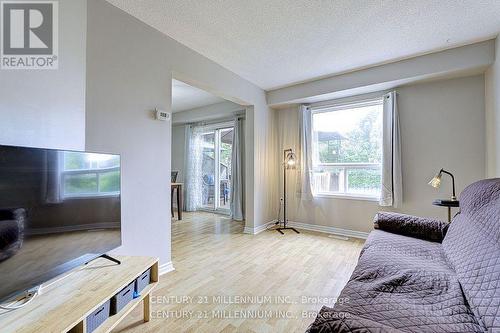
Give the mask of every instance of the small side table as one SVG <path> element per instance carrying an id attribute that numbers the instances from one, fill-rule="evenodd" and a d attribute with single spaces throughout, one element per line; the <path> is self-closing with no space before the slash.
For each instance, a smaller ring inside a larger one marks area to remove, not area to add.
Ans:
<path id="1" fill-rule="evenodd" d="M 183 183 L 171 183 L 171 213 L 173 218 L 174 216 L 173 202 L 174 190 L 178 191 L 177 192 L 177 208 L 178 220 L 182 220 L 182 216 L 183 198 L 183 192 L 182 187 L 183 189 Z"/>
<path id="2" fill-rule="evenodd" d="M 447 207 L 448 209 L 448 221 L 450 224 L 451 220 L 451 208 L 454 207 L 459 207 L 459 202 L 458 200 L 454 200 L 436 199 L 438 200 L 434 200 L 432 204 L 436 206 L 440 206 Z"/>

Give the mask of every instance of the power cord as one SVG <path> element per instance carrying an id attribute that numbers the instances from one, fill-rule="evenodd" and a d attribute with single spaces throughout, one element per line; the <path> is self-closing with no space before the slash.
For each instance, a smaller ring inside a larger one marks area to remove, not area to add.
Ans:
<path id="1" fill-rule="evenodd" d="M 278 216 L 277 220 L 273 225 L 267 226 L 266 230 L 275 230 L 275 226 L 280 224 L 281 222 L 280 218 L 281 216 L 281 209 L 283 202 L 283 198 L 280 198 L 279 210 L 278 211 Z"/>
<path id="2" fill-rule="evenodd" d="M 13 310 L 21 308 L 31 303 L 38 295 L 40 291 L 41 286 L 39 286 L 34 289 L 34 291 L 26 291 L 24 297 L 18 299 L 7 305 L 0 305 L 0 309 L 7 310 Z M 19 302 L 24 299 L 25 300 L 27 300 L 23 303 L 18 305 L 13 305 Z"/>

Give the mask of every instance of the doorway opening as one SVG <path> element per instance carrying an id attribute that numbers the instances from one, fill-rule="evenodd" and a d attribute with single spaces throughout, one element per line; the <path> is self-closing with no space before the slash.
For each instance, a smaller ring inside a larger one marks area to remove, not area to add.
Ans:
<path id="1" fill-rule="evenodd" d="M 172 200 L 171 205 L 173 221 L 180 220 L 201 220 L 192 214 L 204 214 L 211 213 L 234 222 L 244 221 L 244 202 L 245 180 L 244 155 L 245 149 L 245 123 L 246 107 L 224 99 L 198 88 L 174 79 L 172 86 L 172 192 Z M 181 198 L 176 193 L 182 193 Z M 183 219 L 182 215 L 189 218 Z M 186 214 L 181 214 L 183 210 Z"/>

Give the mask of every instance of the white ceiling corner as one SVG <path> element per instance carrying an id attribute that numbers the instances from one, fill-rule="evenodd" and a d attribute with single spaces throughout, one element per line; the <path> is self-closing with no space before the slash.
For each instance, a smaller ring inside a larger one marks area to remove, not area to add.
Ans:
<path id="1" fill-rule="evenodd" d="M 189 85 L 183 82 L 174 79 L 172 82 L 172 112 L 174 113 L 214 104 L 219 103 L 225 101 L 223 98 L 216 96 L 203 90 Z"/>
<path id="2" fill-rule="evenodd" d="M 106 0 L 169 36 L 266 90 L 365 67 L 492 38 L 500 32 L 500 0 L 408 0 L 404 1 L 396 0 L 375 1 L 371 0 L 237 0 L 231 1 L 199 0 Z"/>

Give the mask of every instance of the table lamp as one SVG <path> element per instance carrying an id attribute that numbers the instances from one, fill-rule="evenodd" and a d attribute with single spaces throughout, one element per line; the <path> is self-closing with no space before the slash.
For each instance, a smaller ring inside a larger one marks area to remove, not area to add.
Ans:
<path id="1" fill-rule="evenodd" d="M 453 174 L 443 169 L 441 169 L 430 181 L 428 184 L 435 188 L 439 188 L 441 184 L 442 175 L 443 173 L 447 174 L 451 176 L 452 182 L 452 193 L 451 200 L 453 201 L 457 201 L 455 190 L 455 182 Z"/>

